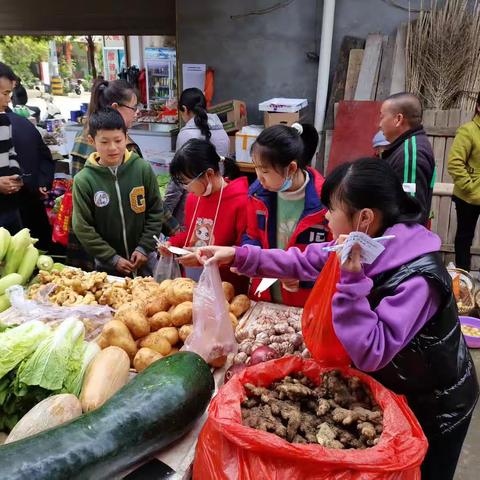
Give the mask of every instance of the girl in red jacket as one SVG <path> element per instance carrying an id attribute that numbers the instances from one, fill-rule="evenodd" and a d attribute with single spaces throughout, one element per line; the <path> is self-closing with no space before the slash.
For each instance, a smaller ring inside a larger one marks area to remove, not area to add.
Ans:
<path id="1" fill-rule="evenodd" d="M 180 247 L 202 247 L 210 245 L 229 246 L 240 245 L 241 238 L 246 229 L 248 190 L 248 182 L 246 177 L 237 178 L 239 173 L 239 169 L 233 160 L 218 156 L 214 144 L 202 139 L 191 139 L 178 150 L 170 165 L 170 174 L 174 182 L 185 189 L 188 193 L 185 210 L 185 224 L 182 232 L 170 237 L 169 242 L 160 248 L 161 254 L 167 254 L 166 247 L 170 245 Z M 229 269 L 221 271 L 223 281 L 229 281 L 235 285 L 237 293 L 245 293 L 248 288 L 248 279 L 234 274 Z M 186 272 L 193 277 L 197 277 L 199 272 Z"/>
<path id="2" fill-rule="evenodd" d="M 331 239 L 325 217 L 326 209 L 319 198 L 324 179 L 316 170 L 308 166 L 316 149 L 318 142 L 318 135 L 313 125 L 296 123 L 291 126 L 275 125 L 264 130 L 258 137 L 252 147 L 252 157 L 258 179 L 250 186 L 248 205 L 247 230 L 242 240 L 242 245 L 251 244 L 267 249 L 275 248 L 286 249 L 295 246 L 303 251 L 309 244 L 324 242 Z M 296 280 L 284 280 L 276 283 L 260 296 L 262 300 L 303 307 L 313 285 L 313 282 L 300 282 Z M 261 279 L 253 279 L 250 292 L 253 296 Z"/>

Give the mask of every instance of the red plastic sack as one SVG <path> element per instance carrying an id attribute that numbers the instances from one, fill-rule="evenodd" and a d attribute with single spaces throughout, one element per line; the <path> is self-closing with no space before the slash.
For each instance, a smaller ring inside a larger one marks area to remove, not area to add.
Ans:
<path id="1" fill-rule="evenodd" d="M 72 193 L 69 189 L 64 195 L 58 212 L 53 224 L 53 229 L 52 238 L 53 242 L 58 243 L 62 245 L 67 246 L 68 243 L 69 227 L 71 220 L 73 210 L 73 206 Z"/>
<path id="2" fill-rule="evenodd" d="M 316 383 L 320 383 L 321 374 L 331 369 L 321 366 L 313 360 L 306 360 L 296 356 L 289 356 L 250 367 L 234 377 L 220 389 L 210 404 L 207 420 L 199 436 L 193 472 L 193 480 L 291 480 L 298 479 L 323 480 L 421 480 L 420 466 L 425 456 L 428 445 L 421 428 L 404 398 L 393 393 L 364 373 L 347 367 L 338 369 L 346 376 L 356 376 L 369 386 L 374 397 L 384 413 L 384 429 L 378 445 L 366 450 L 344 450 L 328 449 L 319 445 L 309 445 L 291 444 L 271 433 L 256 430 L 242 426 L 240 405 L 245 397 L 244 383 L 250 383 L 260 386 L 266 386 L 295 372 L 302 372 Z"/>
<path id="3" fill-rule="evenodd" d="M 336 253 L 332 252 L 329 257 L 309 296 L 304 308 L 302 318 L 302 332 L 305 344 L 314 359 L 322 365 L 334 367 L 341 366 L 348 366 L 351 362 L 349 356 L 335 334 L 332 318 L 332 298 L 336 291 L 336 286 L 340 278 L 340 268 Z"/>

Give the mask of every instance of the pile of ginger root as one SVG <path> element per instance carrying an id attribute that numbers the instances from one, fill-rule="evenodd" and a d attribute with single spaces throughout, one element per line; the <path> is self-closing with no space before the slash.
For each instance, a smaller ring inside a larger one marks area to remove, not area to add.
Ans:
<path id="1" fill-rule="evenodd" d="M 257 387 L 248 383 L 244 385 L 248 396 L 242 404 L 242 421 L 243 425 L 259 430 L 270 432 L 292 443 L 307 444 L 318 444 L 328 448 L 341 449 L 365 449 L 377 444 L 383 430 L 383 413 L 373 398 L 369 388 L 355 376 L 345 378 L 339 371 L 333 370 L 323 374 L 321 384 L 317 386 L 303 374 L 288 376 L 272 384 L 269 388 Z"/>

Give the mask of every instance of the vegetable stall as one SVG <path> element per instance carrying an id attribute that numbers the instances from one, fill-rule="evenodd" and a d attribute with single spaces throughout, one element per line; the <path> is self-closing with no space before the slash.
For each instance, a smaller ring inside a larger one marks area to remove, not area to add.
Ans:
<path id="1" fill-rule="evenodd" d="M 427 447 L 422 432 L 405 403 L 367 376 L 345 368 L 321 369 L 312 357 L 302 331 L 303 309 L 252 301 L 245 295 L 238 295 L 231 283 L 221 281 L 218 266 L 206 266 L 198 283 L 185 277 L 156 281 L 150 277 L 122 278 L 55 265 L 36 250 L 27 230 L 11 238 L 0 230 L 3 311 L 0 315 L 0 431 L 4 433 L 0 453 L 0 479 L 122 478 L 146 463 L 156 462 L 178 478 L 196 478 L 215 478 L 215 472 L 227 467 L 248 474 L 257 462 L 270 469 L 258 444 L 276 446 L 270 453 L 278 478 L 283 478 L 282 464 L 290 457 L 298 475 L 304 475 L 302 468 L 326 468 L 313 462 L 326 455 L 339 472 L 353 468 L 352 458 L 374 477 L 385 465 L 395 478 L 413 478 L 400 472 L 416 472 Z M 392 448 L 399 438 L 409 437 L 403 456 L 394 456 Z M 248 454 L 237 455 L 235 442 L 248 448 Z M 298 462 L 299 447 L 305 451 L 305 462 Z M 219 442 L 230 445 L 228 449 L 218 449 Z"/>

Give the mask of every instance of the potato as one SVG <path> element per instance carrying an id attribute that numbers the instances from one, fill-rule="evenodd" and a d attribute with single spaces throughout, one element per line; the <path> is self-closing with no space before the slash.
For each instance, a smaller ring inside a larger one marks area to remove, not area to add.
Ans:
<path id="1" fill-rule="evenodd" d="M 151 333 L 140 342 L 140 346 L 149 348 L 163 355 L 168 355 L 171 351 L 172 347 L 167 339 L 157 331 L 158 332 Z"/>
<path id="2" fill-rule="evenodd" d="M 168 279 L 166 279 L 160 283 L 160 292 L 166 294 L 168 289 L 171 285 L 173 281 L 174 280 Z"/>
<path id="3" fill-rule="evenodd" d="M 103 334 L 101 334 L 97 337 L 96 341 L 100 348 L 103 349 L 104 349 L 109 346 L 108 342 L 106 338 Z"/>
<path id="4" fill-rule="evenodd" d="M 121 320 L 110 320 L 104 327 L 102 333 L 108 343 L 109 346 L 115 346 L 123 349 L 128 354 L 131 359 L 133 359 L 137 352 L 137 346 L 127 326 Z"/>
<path id="5" fill-rule="evenodd" d="M 171 352 L 166 356 L 170 356 L 175 354 L 179 352 L 179 349 L 177 348 L 172 348 Z"/>
<path id="6" fill-rule="evenodd" d="M 184 342 L 193 331 L 193 325 L 189 324 L 191 325 L 184 325 L 178 329 L 179 336 L 182 342 Z"/>
<path id="7" fill-rule="evenodd" d="M 143 311 L 139 308 L 142 304 L 138 302 L 129 302 L 120 307 L 115 314 L 114 318 L 123 322 L 128 327 L 134 338 L 140 338 L 149 334 L 150 332 L 150 325 Z"/>
<path id="8" fill-rule="evenodd" d="M 234 297 L 230 305 L 230 312 L 231 312 L 238 318 L 250 308 L 251 304 L 250 299 L 245 295 L 241 294 Z"/>
<path id="9" fill-rule="evenodd" d="M 171 315 L 172 314 L 176 307 L 176 305 L 173 305 L 169 308 L 168 313 Z"/>
<path id="10" fill-rule="evenodd" d="M 163 355 L 149 348 L 144 347 L 140 349 L 135 356 L 133 363 L 134 368 L 137 372 L 141 372 L 151 364 L 159 359 L 163 358 Z"/>
<path id="11" fill-rule="evenodd" d="M 239 323 L 237 317 L 231 312 L 229 312 L 229 317 L 232 324 L 233 329 L 235 330 Z"/>
<path id="12" fill-rule="evenodd" d="M 196 283 L 192 280 L 187 278 L 182 278 L 174 280 L 169 290 L 171 297 L 169 299 L 173 304 L 178 305 L 187 301 L 193 301 L 193 291 Z"/>
<path id="13" fill-rule="evenodd" d="M 164 336 L 169 342 L 171 346 L 173 346 L 177 344 L 179 340 L 179 334 L 177 328 L 173 327 L 166 327 L 159 329 L 157 333 L 160 335 Z"/>
<path id="14" fill-rule="evenodd" d="M 191 301 L 186 301 L 176 306 L 171 315 L 172 323 L 175 326 L 180 327 L 180 326 L 192 323 L 192 319 L 193 305 Z"/>
<path id="15" fill-rule="evenodd" d="M 170 307 L 170 303 L 167 299 L 166 295 L 161 294 L 156 297 L 147 305 L 146 312 L 148 317 L 152 317 L 154 315 L 159 312 L 167 312 Z"/>
<path id="16" fill-rule="evenodd" d="M 234 287 L 231 283 L 227 282 L 222 282 L 222 285 L 226 300 L 228 301 L 226 302 L 231 302 L 235 295 L 235 291 Z"/>
<path id="17" fill-rule="evenodd" d="M 150 328 L 151 332 L 155 332 L 161 328 L 169 327 L 173 326 L 170 313 L 166 312 L 158 312 L 152 317 L 148 319 L 150 324 Z"/>

